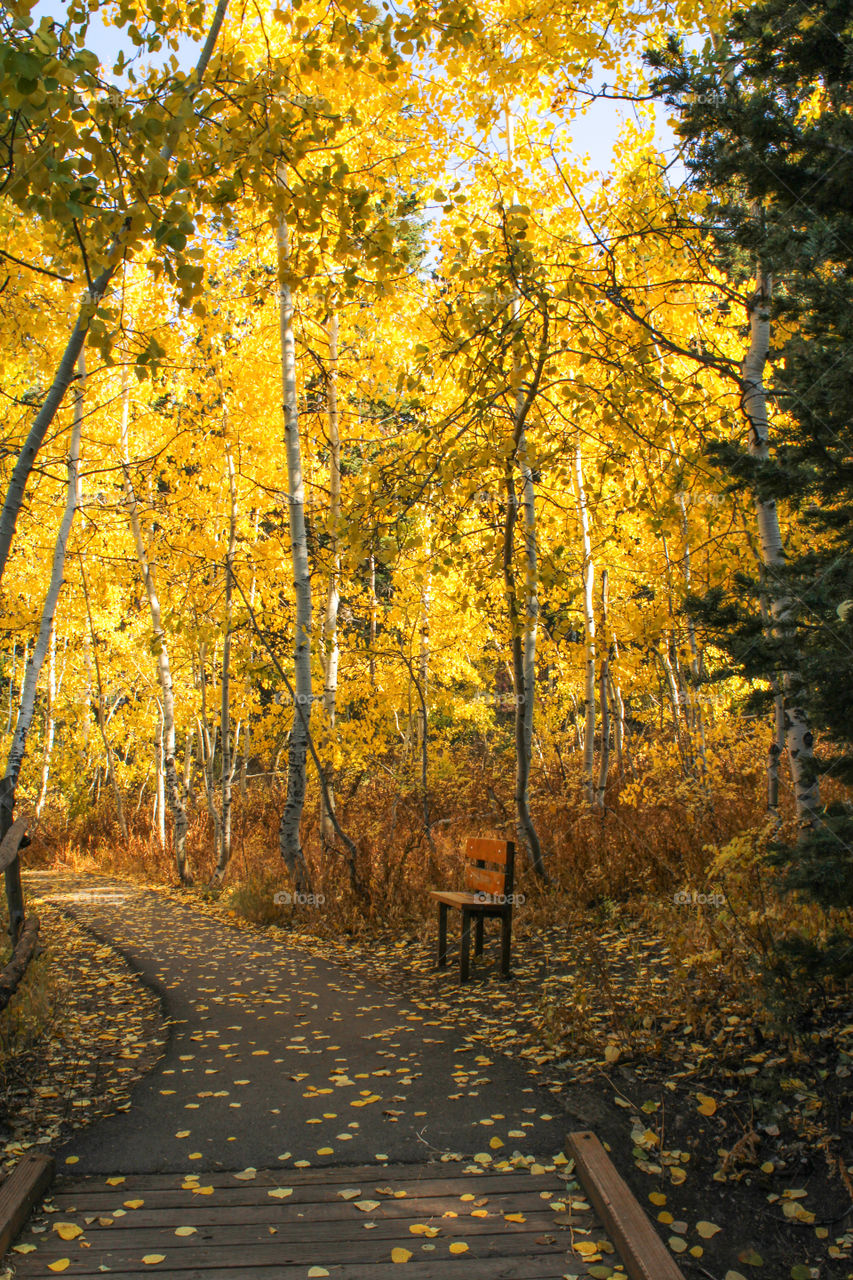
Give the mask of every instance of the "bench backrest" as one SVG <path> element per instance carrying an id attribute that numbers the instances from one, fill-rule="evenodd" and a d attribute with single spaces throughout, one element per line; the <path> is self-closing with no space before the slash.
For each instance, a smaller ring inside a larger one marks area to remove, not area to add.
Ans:
<path id="1" fill-rule="evenodd" d="M 465 855 L 465 889 L 469 892 L 509 896 L 513 891 L 514 842 L 492 839 L 469 837 L 466 842 Z"/>

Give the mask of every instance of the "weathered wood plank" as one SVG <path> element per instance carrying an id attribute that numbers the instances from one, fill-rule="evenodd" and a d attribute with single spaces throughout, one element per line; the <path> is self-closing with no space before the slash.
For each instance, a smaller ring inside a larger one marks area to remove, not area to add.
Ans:
<path id="1" fill-rule="evenodd" d="M 569 1135 L 567 1150 L 574 1158 L 578 1176 L 599 1216 L 606 1232 L 619 1252 L 631 1280 L 684 1280 L 683 1274 L 660 1239 L 644 1211 L 610 1160 L 595 1134 L 590 1131 L 579 1131 Z"/>
<path id="2" fill-rule="evenodd" d="M 416 1256 L 421 1250 L 424 1240 L 403 1233 L 391 1239 L 376 1237 L 373 1231 L 362 1228 L 361 1239 L 313 1241 L 291 1233 L 289 1237 L 268 1236 L 266 1241 L 217 1246 L 202 1242 L 189 1249 L 175 1245 L 173 1235 L 158 1238 L 155 1251 L 166 1254 L 166 1269 L 175 1265 L 203 1265 L 249 1269 L 253 1266 L 272 1265 L 313 1264 L 322 1256 L 323 1265 L 341 1265 L 350 1261 L 378 1263 L 389 1259 L 391 1247 L 404 1246 Z M 428 1252 L 447 1257 L 451 1243 L 464 1241 L 468 1246 L 467 1257 L 475 1258 L 558 1253 L 561 1258 L 566 1256 L 566 1241 L 553 1231 L 539 1234 L 499 1232 L 477 1235 L 461 1230 L 453 1236 L 437 1237 L 426 1242 L 435 1247 Z M 89 1269 L 93 1259 L 119 1275 L 142 1262 L 143 1250 L 123 1246 L 118 1236 L 112 1248 L 94 1250 L 81 1247 L 80 1240 L 65 1243 L 58 1252 Z M 57 1250 L 43 1253 L 44 1258 L 56 1258 Z"/>
<path id="3" fill-rule="evenodd" d="M 24 1155 L 0 1187 L 0 1257 L 7 1250 L 25 1223 L 34 1205 L 42 1198 L 53 1177 L 54 1171 L 54 1162 L 52 1158 L 44 1155 Z"/>
<path id="4" fill-rule="evenodd" d="M 115 1219 L 111 1226 L 100 1226 L 97 1221 L 88 1225 L 79 1213 L 74 1220 L 83 1228 L 85 1238 L 94 1250 L 119 1247 L 150 1252 L 157 1240 L 164 1240 L 171 1247 L 193 1248 L 203 1242 L 212 1247 L 230 1247 L 237 1244 L 269 1243 L 269 1224 L 218 1221 L 205 1225 L 200 1224 L 190 1210 L 170 1216 L 149 1227 L 135 1225 L 135 1215 Z M 369 1232 L 371 1239 L 396 1240 L 408 1233 L 409 1224 L 425 1224 L 439 1229 L 438 1240 L 500 1234 L 529 1235 L 560 1234 L 552 1213 L 539 1210 L 524 1215 L 525 1223 L 509 1222 L 501 1215 L 495 1214 L 487 1218 L 461 1217 L 455 1220 L 414 1214 L 410 1220 L 387 1219 L 378 1221 L 371 1215 L 358 1212 L 350 1218 L 330 1221 L 298 1220 L 299 1241 L 364 1240 L 366 1231 L 365 1221 L 373 1221 L 376 1225 Z M 40 1255 L 47 1257 L 67 1251 L 67 1247 L 58 1236 L 42 1236 L 38 1246 Z M 575 1214 L 572 1221 L 575 1229 L 595 1231 L 597 1221 L 589 1214 Z M 196 1235 L 175 1238 L 174 1230 L 182 1226 L 195 1226 Z"/>
<path id="5" fill-rule="evenodd" d="M 62 1202 L 51 1197 L 53 1203 L 65 1213 L 106 1214 L 123 1206 L 123 1198 L 143 1199 L 144 1203 L 140 1208 L 127 1211 L 137 1225 L 153 1225 L 178 1211 L 193 1213 L 195 1222 L 240 1221 L 275 1224 L 309 1218 L 319 1221 L 332 1221 L 353 1215 L 352 1203 L 339 1198 L 326 1201 L 301 1201 L 292 1196 L 282 1200 L 259 1195 L 253 1199 L 242 1189 L 216 1189 L 212 1195 L 185 1193 L 180 1197 L 164 1192 L 143 1194 L 141 1190 L 133 1197 L 114 1196 L 100 1199 L 78 1197 Z M 426 1214 L 440 1217 L 443 1212 L 465 1210 L 458 1194 L 428 1196 L 408 1196 L 404 1198 L 379 1198 L 379 1207 L 372 1216 L 378 1218 L 404 1219 Z M 537 1192 L 493 1193 L 486 1207 L 502 1212 L 525 1212 L 540 1209 L 544 1202 Z M 362 1199 L 375 1199 L 379 1197 L 368 1192 Z M 158 1200 L 157 1195 L 168 1197 Z"/>
<path id="6" fill-rule="evenodd" d="M 405 1280 L 558 1280 L 566 1274 L 567 1264 L 560 1254 L 535 1258 L 520 1257 L 507 1259 L 456 1260 L 443 1259 L 439 1267 L 436 1261 L 413 1260 L 406 1265 Z M 171 1264 L 167 1272 L 162 1264 L 158 1268 L 149 1267 L 122 1271 L 120 1280 L 151 1280 L 156 1274 L 178 1276 L 182 1280 L 235 1280 L 235 1270 L 231 1268 L 193 1266 L 179 1269 Z M 334 1280 L 401 1280 L 400 1266 L 389 1260 L 382 1263 L 359 1264 L 355 1263 L 327 1268 Z M 292 1266 L 264 1266 L 251 1270 L 251 1280 L 305 1280 L 305 1263 Z M 43 1274 L 32 1261 L 33 1255 L 29 1255 L 16 1265 L 17 1275 L 36 1276 L 44 1280 Z M 62 1274 L 75 1276 L 79 1280 L 103 1280 L 103 1274 L 91 1269 L 91 1258 L 88 1272 L 70 1268 Z M 588 1276 L 588 1269 L 582 1262 L 571 1259 L 571 1275 Z M 313 1265 L 326 1265 L 319 1259 Z"/>
<path id="7" fill-rule="evenodd" d="M 310 1193 L 310 1189 L 327 1190 L 334 1196 L 337 1187 L 358 1187 L 367 1188 L 394 1187 L 403 1190 L 413 1185 L 430 1193 L 475 1192 L 479 1195 L 490 1188 L 505 1190 L 547 1190 L 553 1188 L 565 1189 L 564 1175 L 554 1172 L 543 1174 L 524 1172 L 473 1172 L 447 1174 L 447 1165 L 316 1165 L 311 1169 L 258 1169 L 255 1178 L 247 1181 L 236 1176 L 241 1170 L 217 1170 L 202 1172 L 192 1169 L 178 1171 L 173 1174 L 127 1174 L 117 1188 L 106 1185 L 107 1174 L 95 1174 L 71 1179 L 67 1174 L 56 1177 L 51 1199 L 94 1192 L 108 1192 L 112 1195 L 139 1188 L 150 1190 L 172 1190 L 180 1187 L 183 1180 L 191 1176 L 212 1187 L 290 1187 Z"/>
<path id="8" fill-rule="evenodd" d="M 293 1188 L 292 1200 L 302 1203 L 335 1201 L 339 1190 L 350 1188 L 359 1189 L 367 1198 L 389 1186 L 406 1191 L 407 1196 L 459 1196 L 470 1193 L 478 1195 L 519 1193 L 525 1195 L 547 1191 L 555 1196 L 565 1195 L 565 1184 L 554 1178 L 521 1174 L 453 1180 L 439 1179 L 338 1178 L 310 1183 L 299 1183 L 282 1170 L 278 1176 L 239 1180 L 232 1175 L 198 1174 L 199 1185 L 212 1186 L 218 1198 L 222 1194 L 226 1203 L 256 1202 L 253 1188 L 271 1189 L 278 1187 Z M 131 1192 L 149 1195 L 153 1202 L 167 1204 L 170 1196 L 178 1203 L 190 1194 L 183 1186 L 185 1175 L 169 1175 L 168 1179 L 154 1183 L 142 1178 L 126 1181 L 115 1187 L 106 1186 L 104 1181 L 83 1185 L 55 1184 L 51 1198 L 59 1206 L 84 1198 L 93 1203 L 120 1201 Z"/>

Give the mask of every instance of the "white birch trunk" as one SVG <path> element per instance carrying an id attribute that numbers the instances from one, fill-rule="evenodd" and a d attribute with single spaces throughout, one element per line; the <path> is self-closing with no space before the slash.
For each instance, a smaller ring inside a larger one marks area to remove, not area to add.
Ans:
<path id="1" fill-rule="evenodd" d="M 94 627 L 82 554 L 80 558 L 81 579 L 91 641 L 93 661 L 96 678 L 98 701 L 97 721 L 105 753 L 107 773 L 115 801 L 117 818 L 122 836 L 126 843 L 129 838 L 121 792 L 115 775 L 114 756 L 107 732 L 105 697 L 97 648 L 97 638 Z"/>
<path id="2" fill-rule="evenodd" d="M 599 691 L 599 700 L 601 711 L 601 746 L 598 776 L 595 794 L 595 803 L 597 807 L 604 809 L 610 757 L 610 722 L 608 688 L 610 679 L 609 664 L 608 607 L 608 573 L 606 569 L 602 571 L 601 588 L 602 630 L 602 654 L 600 668 Z"/>
<path id="3" fill-rule="evenodd" d="M 14 714 L 14 689 L 16 670 L 17 646 L 17 639 L 13 639 L 13 645 L 10 670 L 7 721 L 5 729 L 6 733 L 11 733 L 13 724 Z"/>
<path id="4" fill-rule="evenodd" d="M 583 770 L 585 793 L 588 804 L 592 807 L 595 803 L 594 760 L 596 709 L 595 705 L 596 667 L 596 628 L 593 596 L 594 586 L 594 563 L 592 558 L 587 501 L 584 484 L 583 461 L 579 438 L 575 446 L 574 469 L 575 500 L 581 536 L 584 628 L 585 678 L 584 686 L 585 720 L 583 758 Z"/>
<path id="5" fill-rule="evenodd" d="M 748 445 L 750 455 L 761 462 L 769 458 L 769 423 L 764 374 L 770 346 L 770 308 L 772 285 L 769 273 L 759 269 L 754 294 L 748 306 L 750 344 L 742 365 L 743 396 L 742 406 L 750 427 Z M 781 693 L 786 745 L 793 784 L 797 818 L 802 831 L 815 825 L 820 802 L 819 787 L 814 767 L 813 736 L 807 715 L 801 703 L 802 689 L 795 673 L 788 671 L 782 674 Z M 775 500 L 762 501 L 756 494 L 755 507 L 762 562 L 770 582 L 777 581 L 784 569 L 786 559 Z M 773 594 L 770 607 L 773 634 L 781 640 L 792 641 L 792 618 L 794 602 L 778 589 Z"/>
<path id="6" fill-rule="evenodd" d="M 161 850 L 165 852 L 166 846 L 165 801 L 164 738 L 164 720 L 162 706 L 158 701 L 158 717 L 157 736 L 155 746 L 156 768 L 156 782 L 153 820 Z"/>
<path id="7" fill-rule="evenodd" d="M 324 707 L 331 735 L 334 735 L 338 681 L 339 645 L 337 624 L 339 603 L 340 552 L 339 539 L 341 512 L 341 480 L 339 418 L 337 394 L 338 354 L 338 316 L 333 313 L 328 322 L 329 353 L 327 375 L 327 412 L 329 439 L 329 524 L 331 532 L 331 565 L 329 573 L 323 629 L 324 647 Z M 321 799 L 321 832 L 324 842 L 331 842 L 334 832 L 325 799 Z M 333 772 L 330 768 L 327 773 L 327 788 L 329 807 L 334 808 L 334 781 Z"/>
<path id="8" fill-rule="evenodd" d="M 376 591 L 375 554 L 371 551 L 369 559 L 370 608 L 369 631 L 369 679 L 370 687 L 374 688 L 376 684 L 376 675 L 375 652 L 377 633 L 377 618 L 378 602 Z"/>
<path id="9" fill-rule="evenodd" d="M 288 226 L 285 215 L 279 212 L 276 225 L 278 261 L 283 414 L 288 478 L 289 522 L 296 608 L 294 644 L 294 713 L 288 752 L 287 794 L 279 828 L 280 851 L 297 892 L 309 890 L 310 883 L 300 839 L 300 826 L 305 799 L 307 742 L 312 702 L 311 650 L 312 602 L 305 511 L 305 499 L 299 426 Z M 285 186 L 280 174 L 279 183 Z"/>
<path id="10" fill-rule="evenodd" d="M 523 801 L 525 808 L 529 810 L 529 780 L 532 752 L 536 678 L 536 652 L 539 610 L 538 593 L 538 556 L 534 478 L 528 459 L 528 448 L 524 421 L 529 408 L 528 397 L 521 384 L 520 362 L 517 349 L 513 361 L 513 381 L 515 386 L 514 433 L 516 440 L 516 455 L 521 481 L 521 507 L 525 554 L 525 594 L 522 668 L 524 686 L 518 693 L 522 702 L 516 706 L 516 714 L 521 720 L 520 738 L 526 757 L 524 771 L 526 779 Z M 513 160 L 514 137 L 512 113 L 507 103 L 505 110 L 507 141 L 507 157 L 510 164 Z M 517 285 L 514 290 L 511 309 L 513 319 L 518 325 L 520 316 L 520 298 Z M 515 193 L 511 192 L 511 202 L 515 203 Z M 515 339 L 520 340 L 520 332 Z"/>
<path id="11" fill-rule="evenodd" d="M 226 462 L 229 490 L 229 536 L 225 562 L 225 611 L 223 649 L 221 669 L 221 700 L 220 725 L 221 747 L 221 813 L 218 858 L 213 878 L 217 882 L 223 880 L 231 855 L 231 842 L 232 791 L 235 768 L 238 757 L 236 738 L 232 749 L 230 703 L 230 675 L 233 575 L 236 548 L 238 508 L 234 462 L 230 447 L 226 447 Z"/>
<path id="12" fill-rule="evenodd" d="M 179 878 L 182 883 L 188 883 L 190 879 L 186 850 L 187 819 L 176 762 L 176 735 L 173 686 L 168 647 L 162 619 L 153 566 L 149 559 L 143 540 L 136 496 L 131 477 L 129 446 L 129 414 L 130 404 L 127 367 L 122 370 L 121 405 L 121 456 L 126 503 L 140 570 L 147 596 L 157 654 L 158 681 L 160 686 L 163 730 L 162 767 L 166 795 L 173 820 L 174 851 Z M 161 807 L 160 820 L 165 821 Z"/>
<path id="13" fill-rule="evenodd" d="M 55 661 L 56 657 L 56 628 L 54 624 L 51 633 L 48 660 L 48 669 L 42 768 L 40 789 L 35 808 L 36 817 L 41 816 L 48 790 L 52 752 L 55 734 L 55 726 L 54 709 L 56 694 Z"/>
<path id="14" fill-rule="evenodd" d="M 73 423 L 68 458 L 68 475 L 65 506 L 55 544 L 50 579 L 43 607 L 39 630 L 31 658 L 24 675 L 16 724 L 0 789 L 0 835 L 4 835 L 12 825 L 18 780 L 26 749 L 27 736 L 33 719 L 38 678 L 49 647 L 58 598 L 63 582 L 67 545 L 78 504 L 78 478 L 85 384 L 85 361 L 81 350 L 78 363 L 79 377 L 75 395 Z M 23 896 L 20 878 L 20 863 L 17 857 L 5 873 L 6 894 L 9 908 L 10 933 L 14 942 L 23 922 Z"/>

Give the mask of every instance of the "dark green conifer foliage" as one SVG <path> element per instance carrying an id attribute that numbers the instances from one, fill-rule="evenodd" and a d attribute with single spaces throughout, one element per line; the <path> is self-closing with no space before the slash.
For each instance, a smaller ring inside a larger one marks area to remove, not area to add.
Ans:
<path id="1" fill-rule="evenodd" d="M 740 601 L 704 601 L 700 612 L 744 675 L 771 677 L 786 670 L 799 682 L 819 746 L 818 768 L 825 775 L 853 784 L 853 471 L 853 1 L 819 0 L 815 3 L 764 0 L 733 15 L 724 38 L 700 54 L 689 54 L 677 39 L 647 57 L 657 72 L 656 91 L 676 110 L 691 182 L 711 197 L 707 229 L 712 256 L 746 292 L 759 266 L 772 276 L 773 294 L 771 367 L 768 371 L 773 407 L 772 461 L 761 464 L 731 444 L 715 451 L 735 490 L 781 500 L 787 551 L 786 570 L 764 584 L 770 598 L 794 600 L 793 625 L 782 644 L 757 634 L 757 583 L 742 579 Z M 777 847 L 769 852 L 787 888 L 797 889 L 825 907 L 853 905 L 853 812 L 847 803 L 828 804 L 794 847 Z M 835 972 L 853 972 L 853 946 L 836 936 L 823 955 Z"/>

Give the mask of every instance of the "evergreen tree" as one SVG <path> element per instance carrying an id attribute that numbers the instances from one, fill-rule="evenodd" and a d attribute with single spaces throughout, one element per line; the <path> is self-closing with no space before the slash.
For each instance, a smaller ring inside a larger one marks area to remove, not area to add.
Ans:
<path id="1" fill-rule="evenodd" d="M 732 485 L 760 502 L 782 501 L 788 522 L 784 564 L 723 610 L 707 599 L 699 610 L 740 670 L 774 689 L 785 676 L 797 685 L 797 698 L 818 738 L 812 770 L 848 785 L 853 781 L 853 759 L 849 746 L 853 721 L 853 340 L 853 4 L 848 0 L 819 0 L 814 4 L 764 0 L 733 15 L 724 38 L 690 55 L 676 38 L 648 57 L 658 74 L 654 87 L 678 113 L 678 131 L 685 142 L 690 184 L 709 196 L 706 225 L 712 256 L 738 286 L 762 280 L 772 333 L 768 387 L 773 414 L 773 445 L 768 458 L 729 443 L 713 450 L 714 460 L 733 477 Z M 794 845 L 776 845 L 769 853 L 788 889 L 797 889 L 825 907 L 853 904 L 853 815 L 849 804 L 823 802 Z M 828 944 L 832 968 L 853 972 L 853 948 L 838 936 Z M 784 615 L 780 628 L 755 627 L 761 593 L 766 607 Z"/>

